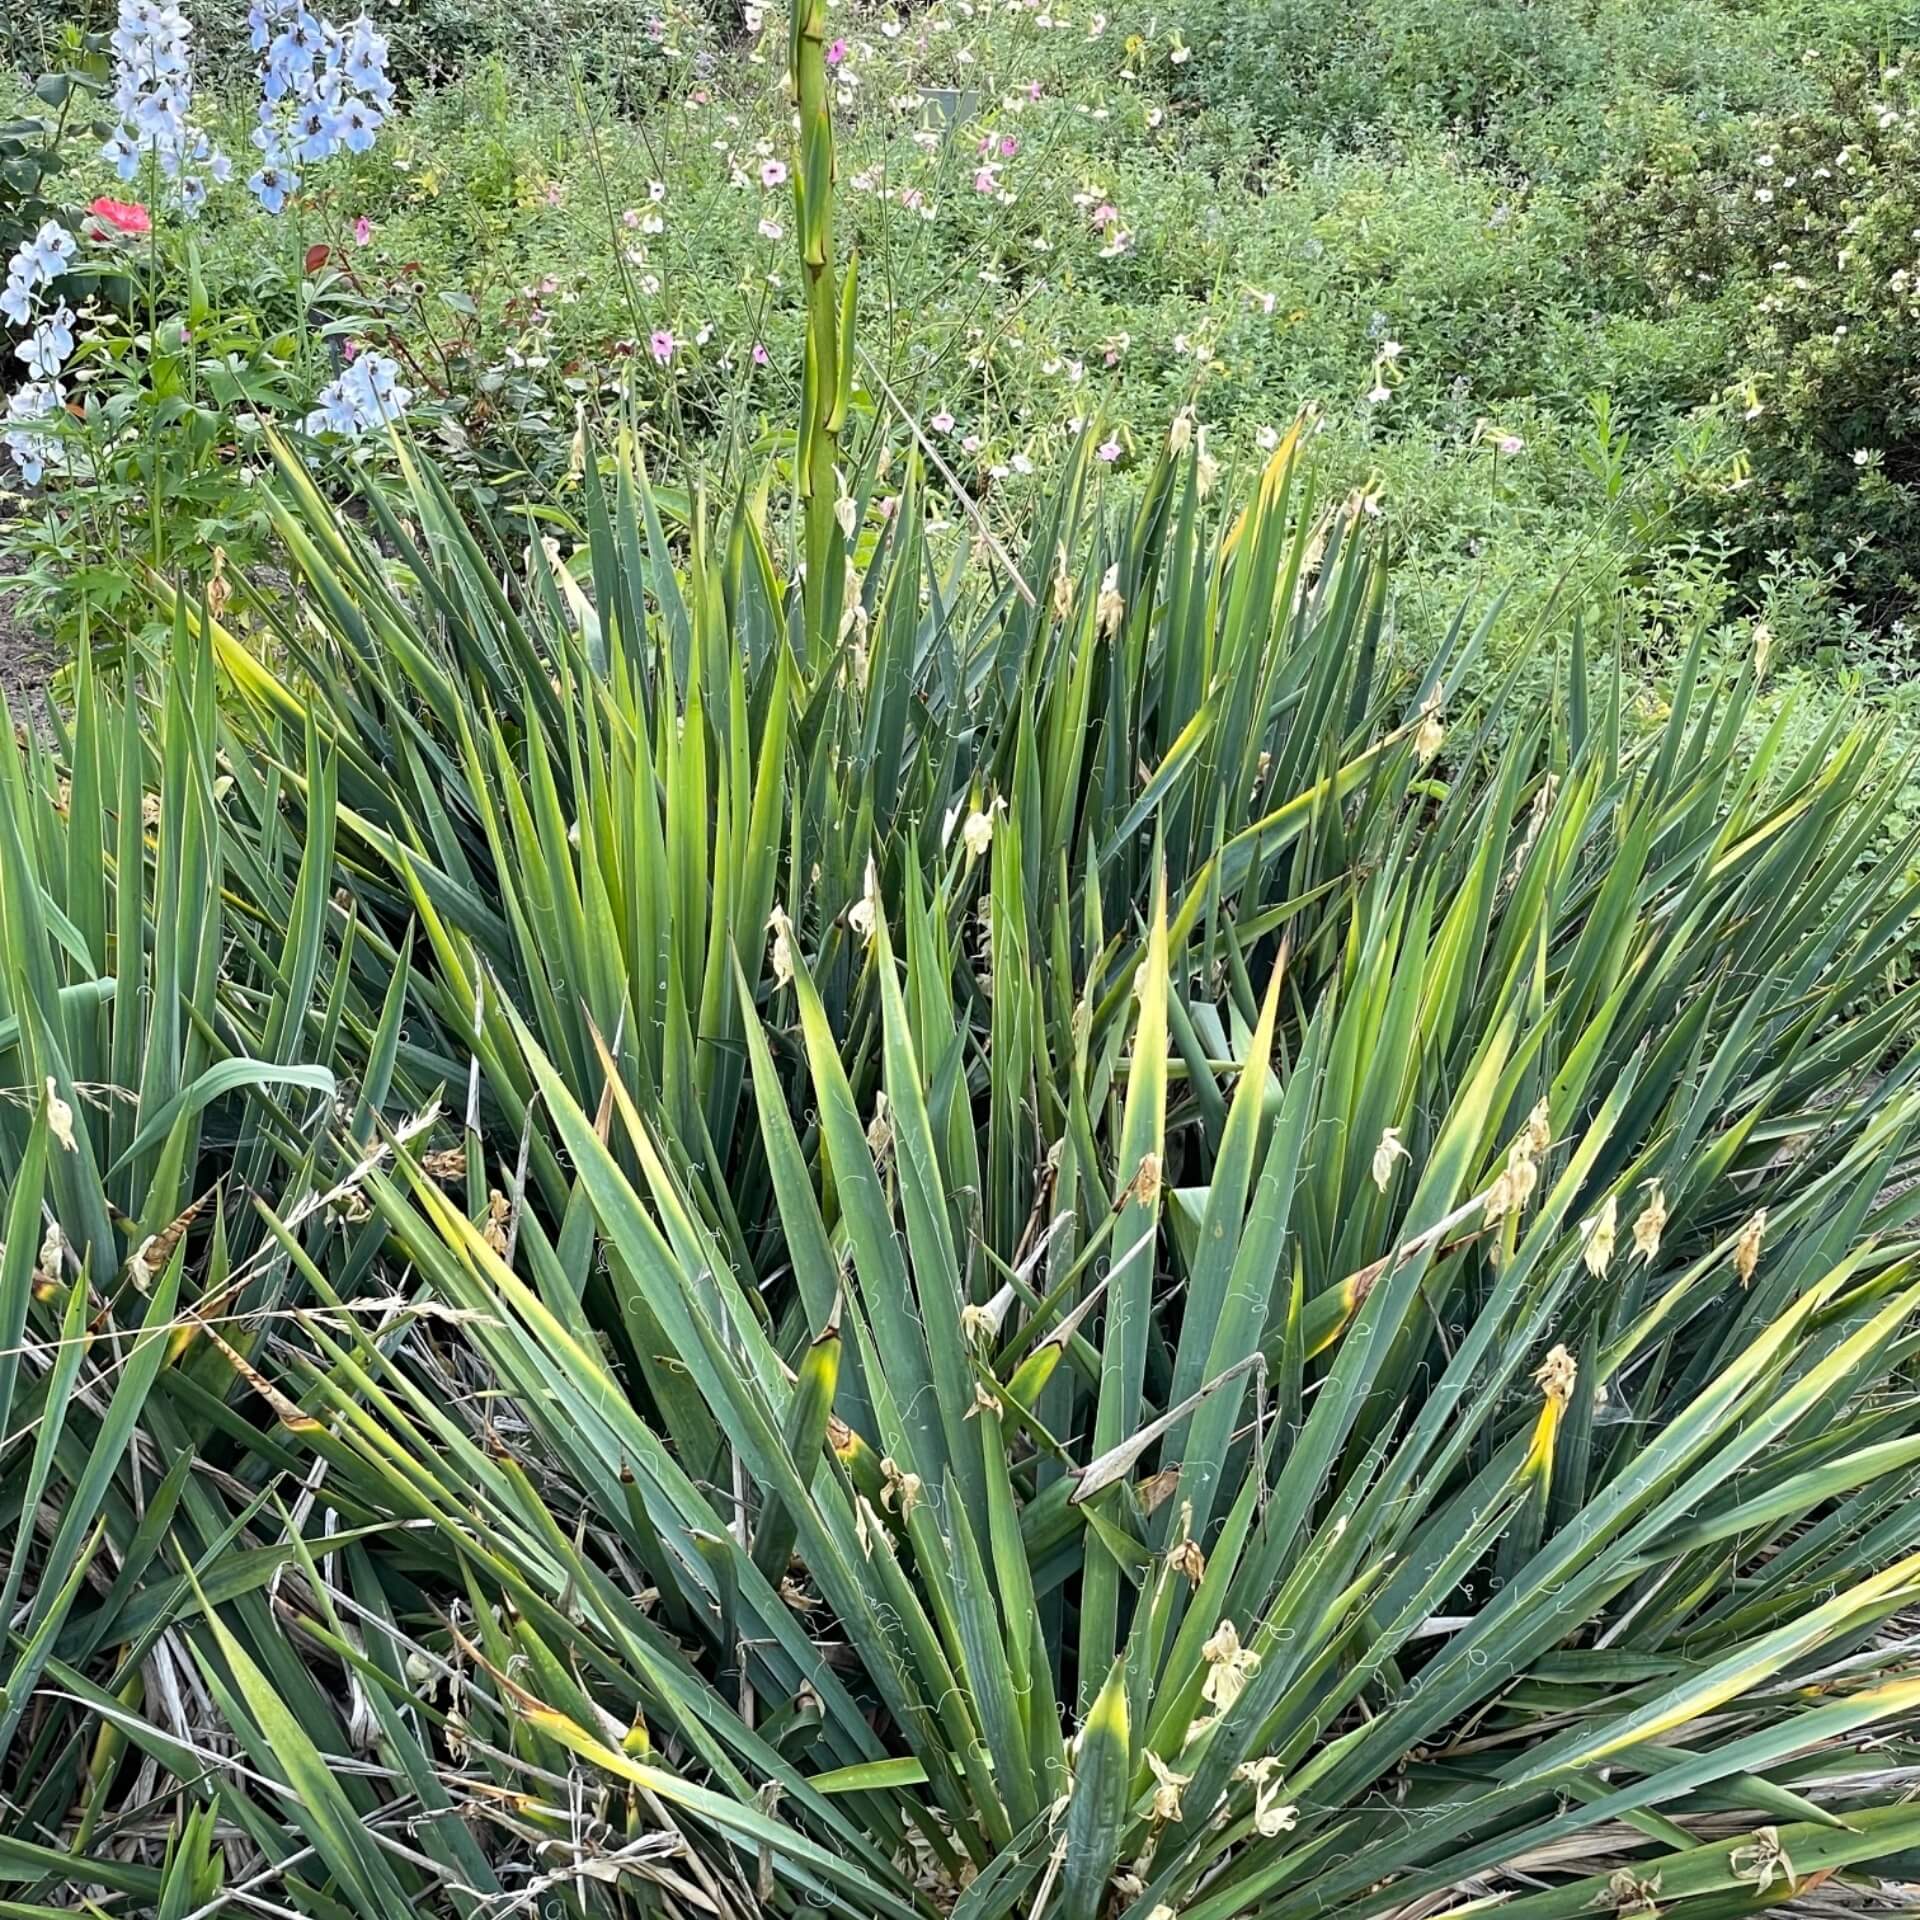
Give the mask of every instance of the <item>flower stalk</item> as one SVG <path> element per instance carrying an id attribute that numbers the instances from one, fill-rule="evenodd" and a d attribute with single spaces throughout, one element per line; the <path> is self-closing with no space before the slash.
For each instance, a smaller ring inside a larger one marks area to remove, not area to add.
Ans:
<path id="1" fill-rule="evenodd" d="M 804 615 L 809 666 L 820 668 L 837 640 L 845 539 L 836 515 L 838 454 L 850 382 L 856 267 L 850 260 L 844 289 L 837 282 L 833 230 L 835 163 L 825 0 L 796 0 L 792 20 L 790 75 L 797 120 L 798 162 L 793 179 L 797 231 L 806 296 L 806 325 L 797 478 L 804 519 Z"/>

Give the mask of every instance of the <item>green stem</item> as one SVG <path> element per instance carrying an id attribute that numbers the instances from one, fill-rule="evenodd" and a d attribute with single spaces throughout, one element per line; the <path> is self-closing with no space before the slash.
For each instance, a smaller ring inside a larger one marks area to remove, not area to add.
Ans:
<path id="1" fill-rule="evenodd" d="M 158 237 L 159 179 L 157 157 L 150 148 L 147 161 L 148 257 L 146 278 L 148 385 L 157 407 L 159 397 L 160 352 L 158 340 Z M 147 438 L 149 528 L 152 564 L 157 572 L 165 559 L 162 525 L 160 464 L 160 435 L 150 432 Z"/>

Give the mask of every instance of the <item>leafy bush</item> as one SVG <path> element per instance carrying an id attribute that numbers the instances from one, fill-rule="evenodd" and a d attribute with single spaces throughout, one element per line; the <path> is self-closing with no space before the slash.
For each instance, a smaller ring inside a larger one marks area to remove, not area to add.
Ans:
<path id="1" fill-rule="evenodd" d="M 1841 593 L 1881 627 L 1911 607 L 1916 589 L 1911 552 L 1920 529 L 1919 400 L 1908 347 L 1920 308 L 1920 197 L 1912 182 L 1920 147 L 1920 99 L 1902 65 L 1847 60 L 1822 67 L 1831 94 L 1818 111 L 1761 123 L 1702 152 L 1696 146 L 1665 153 L 1619 202 L 1614 226 L 1622 251 L 1658 297 L 1683 301 L 1703 287 L 1733 290 L 1745 321 L 1733 358 L 1730 402 L 1752 455 L 1747 542 L 1754 557 L 1777 550 L 1832 570 Z"/>

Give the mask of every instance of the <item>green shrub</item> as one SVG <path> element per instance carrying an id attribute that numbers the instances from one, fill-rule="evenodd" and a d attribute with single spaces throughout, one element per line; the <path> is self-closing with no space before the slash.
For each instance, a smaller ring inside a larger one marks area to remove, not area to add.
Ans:
<path id="1" fill-rule="evenodd" d="M 1818 112 L 1758 123 L 1710 149 L 1665 154 L 1625 195 L 1612 229 L 1656 296 L 1684 302 L 1700 287 L 1732 289 L 1747 318 L 1732 354 L 1728 411 L 1738 417 L 1752 463 L 1744 533 L 1754 563 L 1776 551 L 1831 574 L 1840 593 L 1878 627 L 1911 608 L 1916 588 L 1913 548 L 1920 531 L 1920 399 L 1909 340 L 1920 307 L 1920 194 L 1912 185 L 1920 147 L 1919 96 L 1901 66 L 1849 59 L 1822 67 L 1832 95 Z"/>

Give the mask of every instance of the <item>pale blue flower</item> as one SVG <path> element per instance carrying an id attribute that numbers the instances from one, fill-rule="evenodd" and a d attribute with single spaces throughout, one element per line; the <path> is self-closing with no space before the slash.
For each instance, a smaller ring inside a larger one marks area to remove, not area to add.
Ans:
<path id="1" fill-rule="evenodd" d="M 16 355 L 26 363 L 30 375 L 36 380 L 51 381 L 58 375 L 74 348 L 74 311 L 63 303 L 36 325 L 31 335 L 16 347 Z"/>
<path id="2" fill-rule="evenodd" d="M 56 221 L 48 221 L 42 225 L 33 241 L 25 244 L 16 256 L 16 266 L 23 255 L 32 272 L 42 282 L 51 282 L 65 272 L 72 262 L 76 249 L 75 237 Z"/>
<path id="3" fill-rule="evenodd" d="M 291 194 L 298 190 L 300 179 L 299 173 L 269 163 L 261 167 L 250 177 L 248 184 L 267 213 L 277 216 L 283 211 Z"/>

